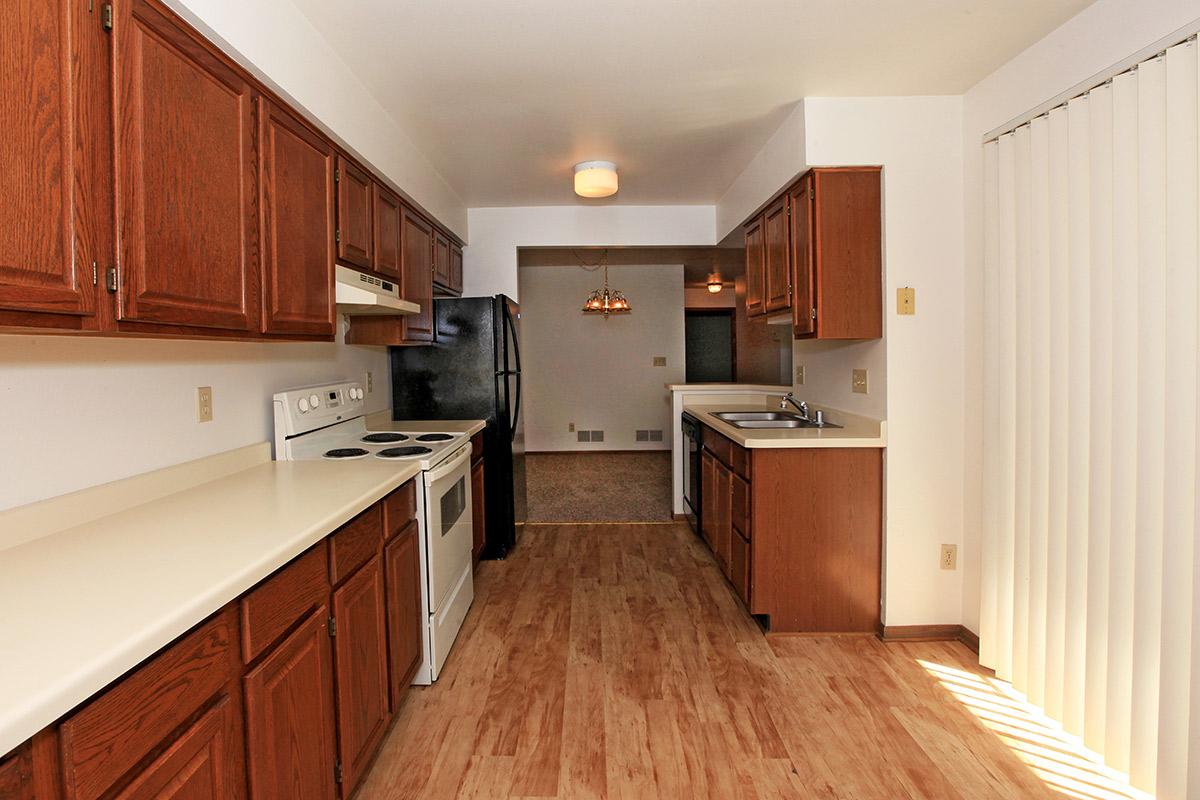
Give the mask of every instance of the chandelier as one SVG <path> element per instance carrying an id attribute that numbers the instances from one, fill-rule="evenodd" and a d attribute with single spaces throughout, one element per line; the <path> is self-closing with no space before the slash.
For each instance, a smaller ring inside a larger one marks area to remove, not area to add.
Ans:
<path id="1" fill-rule="evenodd" d="M 601 264 L 604 274 L 603 288 L 595 290 L 589 295 L 582 308 L 583 313 L 601 314 L 606 320 L 612 314 L 630 313 L 632 309 L 628 301 L 621 291 L 609 289 L 608 278 L 607 251 L 604 251 L 601 258 Z"/>

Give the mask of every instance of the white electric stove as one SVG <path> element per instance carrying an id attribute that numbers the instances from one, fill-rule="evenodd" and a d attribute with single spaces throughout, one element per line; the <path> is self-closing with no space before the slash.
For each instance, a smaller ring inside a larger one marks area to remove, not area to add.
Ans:
<path id="1" fill-rule="evenodd" d="M 357 381 L 302 387 L 274 394 L 275 460 L 320 460 L 345 462 L 346 470 L 365 462 L 393 461 L 419 467 L 417 507 L 422 584 L 424 662 L 413 681 L 418 685 L 435 682 L 473 599 L 472 558 L 472 507 L 470 469 L 471 446 L 466 433 L 417 431 L 372 431 L 366 424 L 363 388 Z"/>

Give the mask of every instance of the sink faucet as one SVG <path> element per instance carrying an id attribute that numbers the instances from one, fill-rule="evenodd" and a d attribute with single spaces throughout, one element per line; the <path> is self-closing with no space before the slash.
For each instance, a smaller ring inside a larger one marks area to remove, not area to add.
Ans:
<path id="1" fill-rule="evenodd" d="M 799 410 L 801 418 L 805 420 L 809 420 L 809 413 L 807 401 L 796 402 L 792 393 L 790 392 L 781 396 L 780 409 L 786 409 L 789 403 L 794 406 Z"/>

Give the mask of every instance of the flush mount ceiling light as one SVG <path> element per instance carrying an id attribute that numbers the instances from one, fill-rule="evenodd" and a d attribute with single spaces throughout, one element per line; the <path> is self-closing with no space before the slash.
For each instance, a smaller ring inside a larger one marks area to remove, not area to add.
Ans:
<path id="1" fill-rule="evenodd" d="M 608 197 L 618 192 L 618 179 L 615 163 L 607 161 L 587 161 L 576 164 L 574 168 L 574 191 L 580 196 L 588 198 L 599 198 Z"/>
<path id="2" fill-rule="evenodd" d="M 709 293 L 720 293 L 723 288 L 723 283 L 722 278 L 719 272 L 715 271 L 708 275 L 706 287 Z"/>
<path id="3" fill-rule="evenodd" d="M 600 266 L 603 270 L 604 275 L 603 288 L 595 290 L 590 294 L 582 308 L 584 314 L 601 314 L 606 321 L 611 314 L 619 314 L 630 313 L 632 309 L 622 292 L 610 289 L 608 283 L 607 251 L 603 251 Z"/>

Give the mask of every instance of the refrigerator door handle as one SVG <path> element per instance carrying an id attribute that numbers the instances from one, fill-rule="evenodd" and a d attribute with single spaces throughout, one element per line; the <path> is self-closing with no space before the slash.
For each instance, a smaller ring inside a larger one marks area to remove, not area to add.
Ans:
<path id="1" fill-rule="evenodd" d="M 518 375 L 522 372 L 518 337 L 515 332 L 515 323 L 506 302 L 504 305 L 504 311 L 506 334 L 511 337 L 512 344 L 515 361 L 515 371 Z M 518 399 L 519 397 L 519 388 L 518 390 Z"/>
<path id="2" fill-rule="evenodd" d="M 515 440 L 520 411 L 522 384 L 522 376 L 519 371 L 515 373 L 516 381 L 516 397 L 513 406 L 510 427 L 510 441 Z"/>

